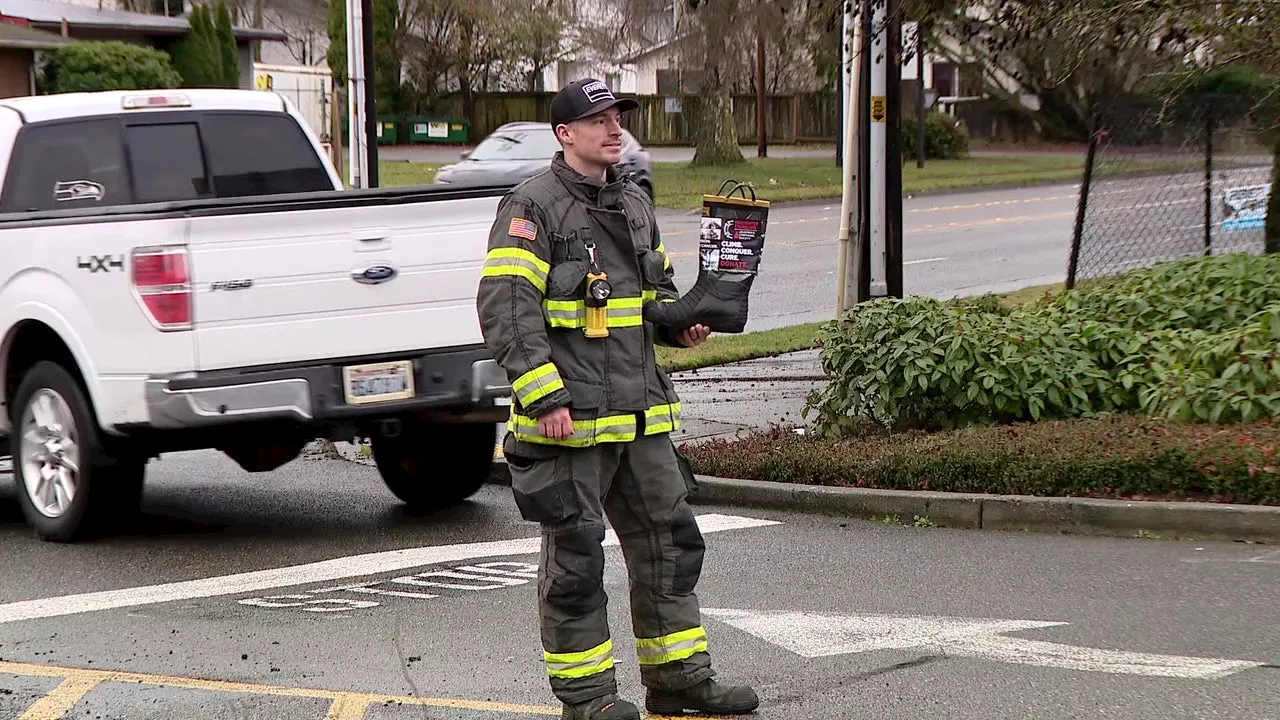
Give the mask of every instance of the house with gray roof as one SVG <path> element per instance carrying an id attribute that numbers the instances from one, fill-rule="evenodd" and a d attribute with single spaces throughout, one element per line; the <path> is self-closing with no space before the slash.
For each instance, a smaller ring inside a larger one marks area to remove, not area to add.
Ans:
<path id="1" fill-rule="evenodd" d="M 82 40 L 116 40 L 139 43 L 165 50 L 191 30 L 188 17 L 141 13 L 109 8 L 95 0 L 81 0 L 77 2 L 56 2 L 52 0 L 0 0 L 0 94 L 33 94 L 36 53 L 53 49 L 64 43 Z M 278 43 L 287 40 L 281 31 L 239 27 L 233 28 L 239 55 L 240 88 L 254 88 L 254 50 L 258 43 Z M 17 93 L 19 75 L 25 75 L 26 93 Z"/>

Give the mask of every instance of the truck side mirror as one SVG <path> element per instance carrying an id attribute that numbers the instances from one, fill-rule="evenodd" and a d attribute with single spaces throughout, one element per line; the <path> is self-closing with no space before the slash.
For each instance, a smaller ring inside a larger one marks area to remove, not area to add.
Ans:
<path id="1" fill-rule="evenodd" d="M 461 160 L 465 160 L 470 156 L 471 152 L 470 150 L 465 150 L 460 153 L 460 156 Z"/>

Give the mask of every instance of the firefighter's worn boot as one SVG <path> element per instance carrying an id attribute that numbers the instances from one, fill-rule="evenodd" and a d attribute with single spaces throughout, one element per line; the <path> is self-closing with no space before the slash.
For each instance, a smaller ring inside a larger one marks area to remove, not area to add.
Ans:
<path id="1" fill-rule="evenodd" d="M 621 699 L 615 694 L 610 694 L 580 704 L 572 705 L 564 704 L 562 713 L 561 720 L 641 720 L 638 708 L 632 704 Z"/>
<path id="2" fill-rule="evenodd" d="M 682 329 L 701 324 L 718 333 L 741 333 L 747 323 L 749 294 L 756 275 L 752 273 L 735 273 L 703 270 L 694 286 L 678 300 L 672 302 L 652 301 L 645 303 L 642 313 L 645 319 L 658 325 Z"/>
<path id="3" fill-rule="evenodd" d="M 648 690 L 645 709 L 656 715 L 684 715 L 687 711 L 714 715 L 727 715 L 746 714 L 755 710 L 759 704 L 759 698 L 753 689 L 747 686 L 728 686 L 720 684 L 709 678 L 691 687 L 678 691 Z"/>

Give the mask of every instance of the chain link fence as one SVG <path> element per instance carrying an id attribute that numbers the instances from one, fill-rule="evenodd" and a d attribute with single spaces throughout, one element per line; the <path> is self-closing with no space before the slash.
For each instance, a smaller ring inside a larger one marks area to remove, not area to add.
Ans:
<path id="1" fill-rule="evenodd" d="M 1122 100 L 1097 105 L 1069 256 L 1067 286 L 1073 288 L 1078 280 L 1110 276 L 1163 261 L 1224 252 L 1262 252 L 1265 244 L 1264 225 L 1273 169 L 1271 117 L 1262 117 L 1248 98 L 1219 94 L 1183 97 L 1176 101 Z"/>

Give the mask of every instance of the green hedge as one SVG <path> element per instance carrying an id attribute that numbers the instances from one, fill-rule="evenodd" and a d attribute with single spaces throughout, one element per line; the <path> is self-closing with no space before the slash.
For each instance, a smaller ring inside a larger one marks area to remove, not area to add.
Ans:
<path id="1" fill-rule="evenodd" d="M 1280 256 L 1238 253 L 1158 265 L 1070 291 L 1049 295 L 1026 307 L 1003 308 L 989 298 L 951 303 L 920 296 L 865 303 L 820 331 L 821 363 L 831 382 L 810 397 L 804 416 L 815 415 L 815 430 L 829 437 L 855 432 L 868 419 L 893 430 L 940 429 L 1033 420 L 1089 417 L 1112 412 L 1138 412 L 1185 420 L 1246 421 L 1280 414 Z"/>
<path id="2" fill-rule="evenodd" d="M 1129 415 L 972 428 L 932 433 L 913 431 L 892 436 L 831 441 L 778 429 L 733 442 L 713 441 L 681 447 L 698 474 L 787 483 L 907 490 L 1162 500 L 1185 500 L 1280 505 L 1280 424 L 1269 421 L 1226 427 Z"/>
<path id="3" fill-rule="evenodd" d="M 40 76 L 40 93 L 87 92 L 113 90 L 176 88 L 182 79 L 172 66 L 169 54 L 160 50 L 120 41 L 83 41 L 63 46 L 50 54 Z"/>
<path id="4" fill-rule="evenodd" d="M 950 115 L 936 111 L 926 112 L 925 131 L 925 159 L 959 159 L 968 157 L 970 148 L 970 135 L 965 122 Z M 913 160 L 917 157 L 918 124 L 915 116 L 904 116 L 901 121 L 900 130 L 902 151 L 905 158 Z"/>

